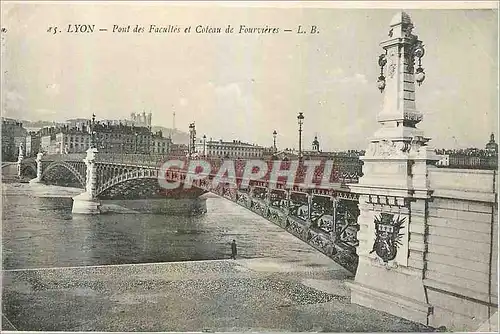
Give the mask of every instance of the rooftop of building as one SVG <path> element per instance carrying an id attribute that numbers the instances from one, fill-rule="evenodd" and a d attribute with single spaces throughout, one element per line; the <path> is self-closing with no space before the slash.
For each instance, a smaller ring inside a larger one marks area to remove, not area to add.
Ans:
<path id="1" fill-rule="evenodd" d="M 12 125 L 22 127 L 23 123 L 18 120 L 9 118 L 2 117 L 2 124 L 5 125 Z"/>
<path id="2" fill-rule="evenodd" d="M 111 124 L 110 122 L 102 123 L 98 121 L 93 124 L 92 127 L 94 131 L 101 132 L 116 132 L 130 134 L 151 134 L 151 130 L 147 127 L 131 125 L 119 124 Z"/>
<path id="3" fill-rule="evenodd" d="M 440 155 L 461 156 L 469 156 L 482 157 L 498 155 L 498 151 L 490 149 L 466 148 L 468 149 L 437 149 L 435 150 L 436 154 Z"/>
<path id="4" fill-rule="evenodd" d="M 218 144 L 236 146 L 247 146 L 259 148 L 263 148 L 261 146 L 254 144 L 243 142 L 239 140 L 225 141 L 221 139 L 217 141 L 215 140 L 210 140 L 206 141 L 206 144 Z"/>

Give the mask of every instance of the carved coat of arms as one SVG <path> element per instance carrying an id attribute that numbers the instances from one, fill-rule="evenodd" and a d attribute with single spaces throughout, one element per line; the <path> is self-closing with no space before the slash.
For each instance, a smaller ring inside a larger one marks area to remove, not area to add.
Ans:
<path id="1" fill-rule="evenodd" d="M 393 214 L 381 213 L 381 216 L 375 218 L 376 238 L 372 250 L 370 254 L 374 252 L 386 263 L 396 258 L 397 248 L 401 245 L 401 239 L 404 234 L 400 232 L 406 219 L 398 217 L 396 219 Z"/>

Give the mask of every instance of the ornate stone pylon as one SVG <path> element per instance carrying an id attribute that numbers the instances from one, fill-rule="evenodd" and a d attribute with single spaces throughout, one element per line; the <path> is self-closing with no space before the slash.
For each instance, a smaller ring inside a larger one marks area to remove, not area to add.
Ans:
<path id="1" fill-rule="evenodd" d="M 360 214 L 358 220 L 360 227 L 358 238 L 360 242 L 358 249 L 359 263 L 354 283 L 351 284 L 351 302 L 387 312 L 408 319 L 426 324 L 432 309 L 427 302 L 423 281 L 426 245 L 427 213 L 427 203 L 430 197 L 428 178 L 428 169 L 433 168 L 438 159 L 433 150 L 426 145 L 429 140 L 416 126 L 423 118 L 422 113 L 416 109 L 415 98 L 415 83 L 421 84 L 425 77 L 420 61 L 424 54 L 423 43 L 412 33 L 413 24 L 409 15 L 404 12 L 399 12 L 392 18 L 386 39 L 381 43 L 384 53 L 378 58 L 381 71 L 377 87 L 384 93 L 384 102 L 382 110 L 378 113 L 377 120 L 380 126 L 372 138 L 364 157 L 363 176 L 356 185 L 352 185 L 352 191 L 360 194 L 359 201 Z M 419 68 L 414 65 L 417 59 Z"/>
<path id="2" fill-rule="evenodd" d="M 73 204 L 72 213 L 81 214 L 100 214 L 100 203 L 96 196 L 96 168 L 95 159 L 98 152 L 97 148 L 90 147 L 87 151 L 87 155 L 85 159 L 83 159 L 86 165 L 86 191 L 83 193 L 74 197 L 73 198 Z"/>
<path id="3" fill-rule="evenodd" d="M 43 172 L 42 167 L 42 160 L 43 154 L 44 153 L 40 152 L 37 154 L 36 161 L 35 159 L 36 163 L 37 171 L 36 169 L 37 174 L 36 178 L 32 179 L 29 183 L 37 183 L 41 182 L 42 172 Z"/>
<path id="4" fill-rule="evenodd" d="M 22 176 L 22 162 L 24 159 L 23 144 L 19 145 L 19 150 L 17 166 L 17 173 L 19 178 L 23 177 Z"/>

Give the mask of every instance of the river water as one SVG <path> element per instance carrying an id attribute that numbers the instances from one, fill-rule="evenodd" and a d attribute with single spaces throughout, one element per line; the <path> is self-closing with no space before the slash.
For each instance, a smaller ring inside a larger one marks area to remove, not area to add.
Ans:
<path id="1" fill-rule="evenodd" d="M 83 191 L 79 189 L 8 182 L 2 184 L 3 329 L 62 331 L 199 331 L 204 330 L 229 331 L 411 331 L 422 330 L 421 326 L 349 303 L 349 292 L 342 282 L 352 279 L 348 272 L 312 248 L 266 220 L 227 200 L 216 197 L 207 198 L 207 213 L 197 217 L 142 214 L 71 215 L 72 197 Z M 238 243 L 238 260 L 229 260 L 232 239 Z"/>
<path id="2" fill-rule="evenodd" d="M 284 242 L 290 239 L 289 235 L 280 228 L 225 199 L 212 197 L 207 199 L 207 214 L 199 216 L 172 216 L 153 214 L 129 214 L 71 215 L 72 201 L 71 197 L 81 193 L 82 189 L 51 186 L 36 184 L 7 183 L 3 185 L 3 269 L 16 269 L 96 265 L 170 262 L 174 261 L 227 259 L 230 255 L 230 243 L 233 239 L 237 241 L 240 258 L 274 257 L 279 258 L 295 258 L 304 252 L 313 254 L 317 252 L 309 247 L 283 247 Z"/>

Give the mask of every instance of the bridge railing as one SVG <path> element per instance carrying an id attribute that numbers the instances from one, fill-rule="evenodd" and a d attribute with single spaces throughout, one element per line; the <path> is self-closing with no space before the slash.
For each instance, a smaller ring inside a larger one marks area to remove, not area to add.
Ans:
<path id="1" fill-rule="evenodd" d="M 68 154 L 51 154 L 43 155 L 42 157 L 42 161 L 81 161 L 86 157 L 86 153 L 72 153 Z"/>
<path id="2" fill-rule="evenodd" d="M 96 162 L 103 163 L 116 163 L 132 165 L 141 165 L 154 166 L 158 167 L 164 161 L 172 158 L 164 155 L 152 154 L 124 154 L 102 153 L 97 153 L 96 156 Z M 82 161 L 86 157 L 86 153 L 72 153 L 70 154 L 49 154 L 42 156 L 42 161 Z"/>
<path id="3" fill-rule="evenodd" d="M 100 163 L 113 163 L 133 165 L 144 166 L 150 166 L 159 167 L 162 163 L 171 158 L 165 155 L 151 154 L 121 154 L 101 153 L 96 154 L 96 161 Z"/>
<path id="4" fill-rule="evenodd" d="M 158 154 L 126 154 L 98 153 L 95 158 L 98 163 L 112 163 L 130 166 L 160 168 L 163 163 L 169 160 L 180 160 L 184 162 L 183 167 L 177 170 L 187 173 L 190 163 L 199 159 L 190 159 L 184 156 L 177 156 Z M 342 162 L 334 161 L 334 165 L 329 177 L 325 175 L 327 158 L 320 161 L 319 168 L 316 168 L 312 176 L 312 183 L 318 188 L 325 181 L 338 184 L 357 183 L 361 174 L 361 170 L 360 166 L 351 164 L 342 164 Z M 241 182 L 247 166 L 247 160 L 239 159 L 232 160 L 209 157 L 201 159 L 210 165 L 210 171 L 204 171 L 209 173 L 211 177 L 216 176 L 225 162 L 230 161 L 231 165 L 234 167 L 237 179 Z M 289 169 L 292 163 L 297 163 L 292 161 L 264 160 L 267 170 L 262 180 L 266 185 L 270 180 L 274 164 L 278 163 L 281 169 Z M 60 161 L 82 161 L 85 157 L 87 153 L 75 153 L 73 154 L 65 154 L 47 155 L 42 158 L 43 160 Z M 306 180 L 310 167 L 305 166 L 305 161 L 299 163 L 295 177 L 295 186 L 302 183 Z M 279 187 L 287 183 L 282 176 L 277 181 Z M 200 167 L 195 170 L 195 174 L 200 173 L 202 168 Z M 252 173 L 258 172 L 258 167 L 254 167 Z"/>
<path id="5" fill-rule="evenodd" d="M 142 154 L 120 154 L 97 154 L 97 161 L 101 163 L 111 163 L 124 164 L 136 166 L 146 166 L 159 168 L 163 162 L 170 160 L 179 160 L 185 163 L 179 170 L 179 172 L 186 174 L 191 161 L 196 161 L 197 159 L 191 160 L 184 156 L 176 156 L 158 155 L 150 154 L 146 155 Z M 335 165 L 328 181 L 341 184 L 353 183 L 357 183 L 361 173 L 359 166 L 347 165 L 339 165 Z M 210 171 L 205 171 L 212 177 L 216 176 L 224 162 L 228 160 L 216 158 L 206 158 L 202 160 L 210 165 Z M 268 183 L 274 163 L 279 162 L 281 170 L 290 168 L 292 161 L 286 161 L 266 160 L 265 163 L 267 167 L 267 172 L 263 178 L 264 182 Z M 234 167 L 237 179 L 241 180 L 245 170 L 247 161 L 242 159 L 230 160 Z M 326 159 L 321 161 L 320 168 L 316 169 L 311 182 L 319 186 L 323 181 L 323 175 L 325 168 Z M 307 168 L 303 163 L 299 163 L 294 183 L 298 184 L 304 182 L 307 174 Z M 287 182 L 281 180 L 284 178 L 278 178 L 278 186 Z M 201 166 L 195 170 L 195 174 L 201 173 Z M 252 172 L 257 172 L 259 168 L 255 167 Z"/>

